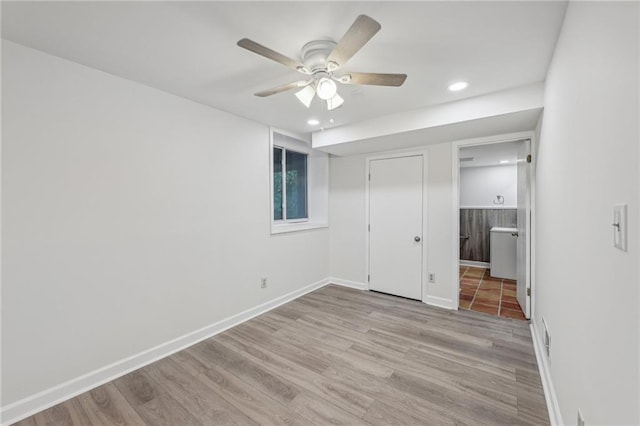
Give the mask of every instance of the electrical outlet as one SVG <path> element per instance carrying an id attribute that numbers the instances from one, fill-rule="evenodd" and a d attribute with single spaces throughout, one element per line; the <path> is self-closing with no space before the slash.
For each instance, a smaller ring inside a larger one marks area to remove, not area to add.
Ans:
<path id="1" fill-rule="evenodd" d="M 581 409 L 578 409 L 577 414 L 577 426 L 585 426 L 585 423 L 584 418 L 580 410 Z"/>
<path id="2" fill-rule="evenodd" d="M 429 273 L 428 275 L 428 279 L 430 283 L 435 283 L 436 281 L 436 277 L 435 273 Z"/>
<path id="3" fill-rule="evenodd" d="M 267 279 L 268 278 L 264 277 L 262 278 L 261 279 L 261 288 L 266 288 L 267 286 Z"/>

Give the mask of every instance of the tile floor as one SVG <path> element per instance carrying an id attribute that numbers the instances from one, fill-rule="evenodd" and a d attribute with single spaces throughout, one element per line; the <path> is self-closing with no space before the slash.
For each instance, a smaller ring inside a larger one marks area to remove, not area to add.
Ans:
<path id="1" fill-rule="evenodd" d="M 486 313 L 496 316 L 525 320 L 526 319 L 516 299 L 516 281 L 491 277 L 489 273 L 489 269 L 474 267 L 460 266 L 460 282 L 459 305 L 460 309 L 463 309 Z"/>

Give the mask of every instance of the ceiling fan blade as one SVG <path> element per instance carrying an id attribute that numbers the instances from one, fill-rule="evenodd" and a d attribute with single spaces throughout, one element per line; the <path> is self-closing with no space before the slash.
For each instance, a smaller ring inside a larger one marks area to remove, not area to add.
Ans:
<path id="1" fill-rule="evenodd" d="M 373 19 L 365 15 L 360 15 L 351 26 L 331 53 L 327 59 L 328 63 L 333 63 L 331 68 L 336 69 L 343 65 L 357 52 L 381 29 L 381 25 Z"/>
<path id="2" fill-rule="evenodd" d="M 254 95 L 260 97 L 265 97 L 269 96 L 290 90 L 306 86 L 314 80 L 304 81 L 306 80 L 298 81 L 279 86 L 259 92 Z"/>
<path id="3" fill-rule="evenodd" d="M 294 60 L 249 39 L 245 38 L 238 41 L 237 45 L 252 52 L 282 64 L 292 69 L 306 74 L 310 74 L 310 72 L 303 64 L 298 61 Z"/>
<path id="4" fill-rule="evenodd" d="M 340 82 L 346 84 L 369 85 L 387 86 L 400 87 L 405 81 L 408 75 L 404 74 L 394 74 L 372 73 L 358 73 L 354 72 L 335 78 Z"/>

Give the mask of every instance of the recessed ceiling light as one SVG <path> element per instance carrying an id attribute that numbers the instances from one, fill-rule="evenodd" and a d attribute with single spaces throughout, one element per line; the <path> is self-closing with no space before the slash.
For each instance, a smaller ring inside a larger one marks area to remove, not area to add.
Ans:
<path id="1" fill-rule="evenodd" d="M 468 83 L 463 81 L 459 81 L 461 82 L 457 82 L 452 84 L 447 88 L 451 91 L 459 91 L 464 89 L 468 87 Z"/>
<path id="2" fill-rule="evenodd" d="M 505 164 L 509 163 L 509 160 L 502 160 L 501 159 L 500 164 Z"/>
<path id="3" fill-rule="evenodd" d="M 306 122 L 310 125 L 314 126 L 319 124 L 320 122 L 319 120 L 315 119 L 310 119 Z"/>
<path id="4" fill-rule="evenodd" d="M 332 117 L 329 121 L 330 123 L 334 123 L 334 119 Z"/>

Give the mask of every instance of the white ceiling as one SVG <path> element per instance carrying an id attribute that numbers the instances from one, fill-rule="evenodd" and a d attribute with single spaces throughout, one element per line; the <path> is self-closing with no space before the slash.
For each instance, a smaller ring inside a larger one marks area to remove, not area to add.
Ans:
<path id="1" fill-rule="evenodd" d="M 267 124 L 297 132 L 309 132 L 372 118 L 493 92 L 544 80 L 563 19 L 566 2 L 525 2 L 37 2 L 2 2 L 2 34 L 3 38 Z M 317 100 L 309 111 L 301 105 L 292 92 L 261 98 L 253 97 L 254 92 L 299 79 L 300 74 L 236 46 L 237 40 L 247 37 L 295 59 L 300 59 L 300 47 L 312 39 L 329 39 L 338 41 L 357 16 L 364 13 L 382 23 L 382 30 L 344 67 L 345 71 L 404 73 L 409 75 L 404 87 L 340 86 L 339 93 L 346 99 L 343 107 L 329 114 Z M 465 79 L 471 84 L 467 90 L 454 94 L 447 90 L 448 83 Z M 323 121 L 319 126 L 309 126 L 306 122 L 311 116 Z"/>
<path id="2" fill-rule="evenodd" d="M 470 161 L 460 161 L 460 167 L 476 167 L 501 165 L 500 161 L 508 160 L 508 165 L 515 165 L 518 156 L 518 152 L 523 142 L 521 141 L 508 142 L 474 146 L 461 148 L 459 156 L 460 159 L 467 158 L 474 158 Z"/>

